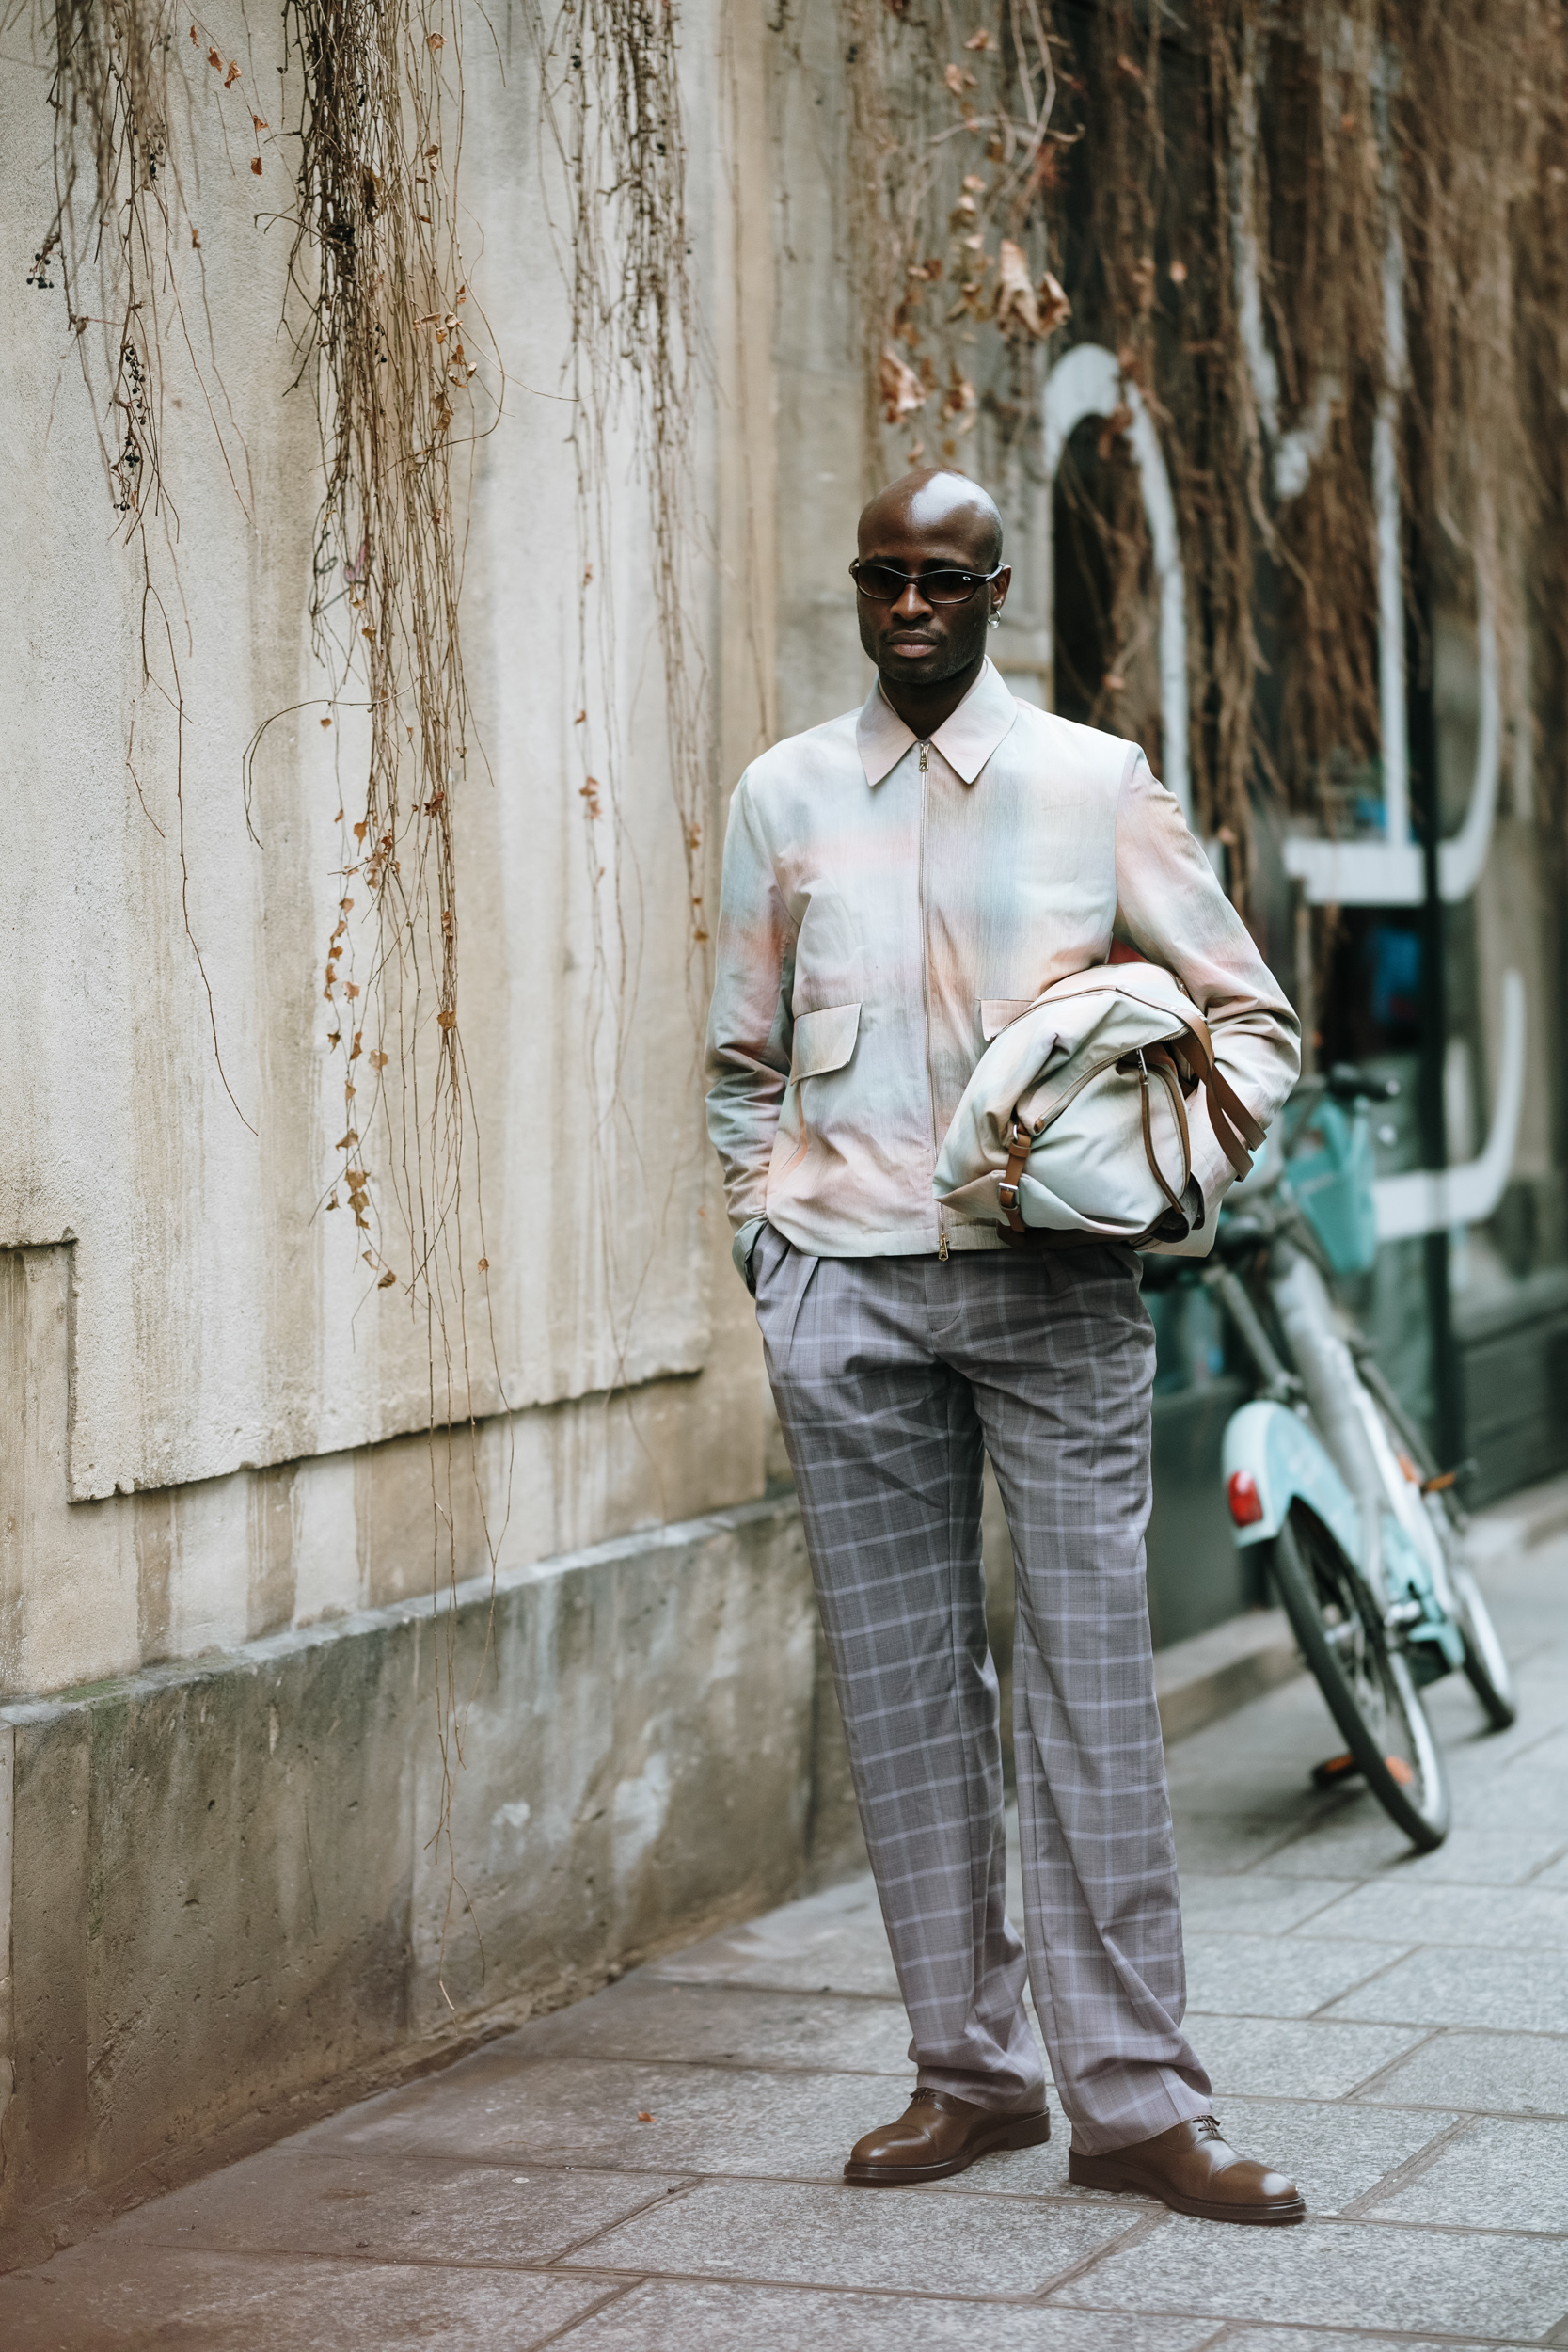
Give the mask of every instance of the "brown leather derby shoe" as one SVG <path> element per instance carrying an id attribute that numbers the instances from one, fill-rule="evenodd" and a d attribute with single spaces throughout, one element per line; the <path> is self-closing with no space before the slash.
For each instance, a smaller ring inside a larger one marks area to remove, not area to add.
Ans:
<path id="1" fill-rule="evenodd" d="M 1049 2113 L 1004 2116 L 947 2093 L 924 2088 L 917 2090 L 902 2118 L 869 2133 L 855 2144 L 843 2171 L 847 2184 L 864 2185 L 907 2185 L 944 2178 L 964 2170 L 979 2157 L 992 2152 L 1031 2147 L 1047 2141 L 1050 2135 Z"/>
<path id="2" fill-rule="evenodd" d="M 1068 2176 L 1074 2185 L 1104 2190 L 1141 2193 L 1158 2199 L 1175 2212 L 1212 2219 L 1257 2225 L 1289 2225 L 1306 2218 L 1306 2204 L 1292 2182 L 1257 2163 L 1240 2158 L 1225 2141 L 1212 2116 L 1183 2122 L 1149 2139 L 1098 2155 L 1069 2149 Z"/>

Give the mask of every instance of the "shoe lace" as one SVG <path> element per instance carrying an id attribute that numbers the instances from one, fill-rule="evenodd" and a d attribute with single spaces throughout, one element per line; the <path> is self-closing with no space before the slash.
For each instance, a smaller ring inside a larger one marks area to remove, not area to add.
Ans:
<path id="1" fill-rule="evenodd" d="M 1212 2114 L 1196 2120 L 1196 2127 L 1200 2139 L 1223 2140 L 1223 2134 L 1217 2119 Z"/>
<path id="2" fill-rule="evenodd" d="M 911 2106 L 926 2103 L 934 2103 L 939 2095 L 932 2088 L 923 2086 L 917 2088 L 912 2094 L 910 2102 Z"/>

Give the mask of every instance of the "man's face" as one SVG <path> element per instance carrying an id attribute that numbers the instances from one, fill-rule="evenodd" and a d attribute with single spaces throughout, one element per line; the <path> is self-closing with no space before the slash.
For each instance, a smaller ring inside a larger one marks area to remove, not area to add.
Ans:
<path id="1" fill-rule="evenodd" d="M 992 537 L 983 516 L 959 509 L 929 523 L 918 519 L 918 501 L 903 506 L 880 500 L 863 521 L 859 541 L 860 566 L 883 565 L 909 578 L 910 584 L 890 599 L 857 591 L 861 644 L 878 669 L 894 686 L 936 684 L 976 663 L 984 654 L 990 612 L 999 607 L 1010 579 L 1010 566 L 986 585 L 979 579 L 993 568 Z M 976 578 L 973 592 L 960 603 L 936 602 L 921 594 L 920 577 L 939 572 L 965 572 Z"/>

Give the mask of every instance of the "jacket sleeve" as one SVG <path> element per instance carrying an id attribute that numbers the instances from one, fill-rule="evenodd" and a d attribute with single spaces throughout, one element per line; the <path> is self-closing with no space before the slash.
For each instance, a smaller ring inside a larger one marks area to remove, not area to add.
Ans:
<path id="1" fill-rule="evenodd" d="M 1154 779 L 1142 753 L 1133 749 L 1122 777 L 1117 821 L 1117 934 L 1141 954 L 1174 972 L 1207 1018 L 1216 1064 L 1264 1128 L 1273 1121 L 1300 1073 L 1300 1033 L 1298 1018 L 1216 879 L 1172 794 Z M 1202 1191 L 1208 1241 L 1212 1242 L 1214 1215 L 1234 1173 L 1213 1133 L 1200 1097 L 1194 1097 L 1192 1125 L 1194 1174 Z"/>
<path id="2" fill-rule="evenodd" d="M 749 1284 L 748 1260 L 766 1214 L 767 1175 L 791 1062 L 796 932 L 778 886 L 747 774 L 732 798 L 724 848 L 714 987 L 707 1027 L 705 1061 L 707 1131 L 722 1167 L 736 1265 Z"/>

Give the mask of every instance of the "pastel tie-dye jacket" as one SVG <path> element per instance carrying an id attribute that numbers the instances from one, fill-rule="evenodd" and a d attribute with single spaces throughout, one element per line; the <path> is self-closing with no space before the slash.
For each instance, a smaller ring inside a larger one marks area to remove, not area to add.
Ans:
<path id="1" fill-rule="evenodd" d="M 1298 1022 L 1180 812 L 1135 744 L 1018 702 L 989 660 L 967 697 L 924 748 L 875 687 L 863 707 L 779 744 L 749 766 L 732 799 L 724 852 L 716 977 L 707 1034 L 707 1129 L 723 1166 L 736 1263 L 743 1273 L 765 1217 L 801 1251 L 825 1256 L 936 1253 L 1002 1247 L 994 1228 L 958 1220 L 932 1197 L 933 1168 L 944 1135 L 985 1043 L 1054 979 L 1108 959 L 1114 940 L 1175 972 L 1209 1020 L 1217 1062 L 1262 1124 L 1271 1121 L 1298 1073 Z M 1194 1168 L 1209 1220 L 1231 1172 L 1194 1097 Z"/>

